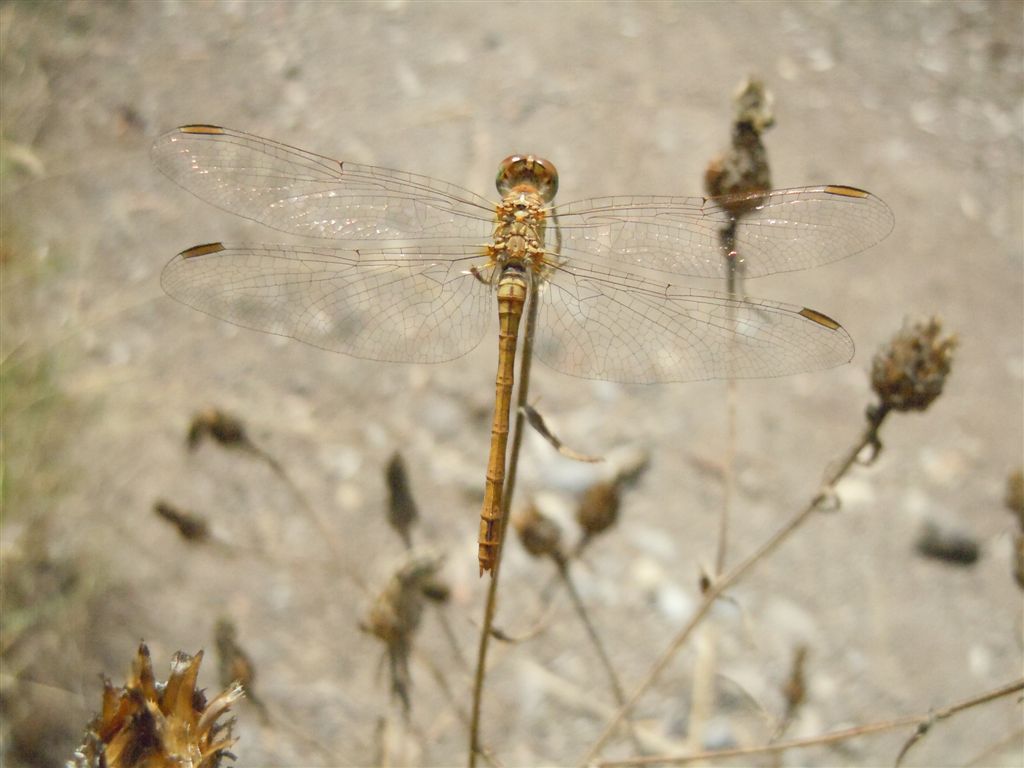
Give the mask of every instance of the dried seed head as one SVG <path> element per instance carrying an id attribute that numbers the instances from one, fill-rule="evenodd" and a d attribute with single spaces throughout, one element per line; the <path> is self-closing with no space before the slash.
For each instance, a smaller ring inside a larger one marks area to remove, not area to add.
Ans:
<path id="1" fill-rule="evenodd" d="M 577 509 L 577 520 L 583 532 L 584 538 L 590 538 L 603 532 L 612 526 L 617 522 L 620 506 L 620 495 L 618 483 L 604 481 L 596 483 L 587 489 L 583 496 Z"/>
<path id="2" fill-rule="evenodd" d="M 394 574 L 385 588 L 374 601 L 360 627 L 364 631 L 382 640 L 386 646 L 390 662 L 392 690 L 401 700 L 406 710 L 410 707 L 409 692 L 411 685 L 408 667 L 408 660 L 412 647 L 412 640 L 421 619 L 426 599 L 425 586 L 436 580 L 443 560 L 432 556 L 412 557 Z"/>
<path id="3" fill-rule="evenodd" d="M 556 558 L 560 558 L 562 554 L 560 548 L 561 530 L 557 523 L 542 513 L 533 503 L 514 515 L 513 525 L 523 546 L 529 554 L 535 557 L 550 556 Z"/>
<path id="4" fill-rule="evenodd" d="M 727 152 L 711 161 L 705 173 L 705 188 L 708 195 L 717 198 L 720 205 L 736 217 L 759 205 L 763 193 L 771 189 L 771 177 L 767 151 L 761 140 L 762 132 L 773 124 L 772 97 L 760 80 L 750 77 L 742 83 L 733 98 L 737 112 L 732 133 L 731 147 Z"/>
<path id="5" fill-rule="evenodd" d="M 210 530 L 206 521 L 198 515 L 176 507 L 159 499 L 154 505 L 154 512 L 163 519 L 175 526 L 182 537 L 189 542 L 202 543 L 210 540 Z"/>
<path id="6" fill-rule="evenodd" d="M 1024 532 L 1024 467 L 1011 473 L 1008 479 L 1005 499 L 1005 503 L 1010 512 L 1016 516 L 1022 532 Z"/>
<path id="7" fill-rule="evenodd" d="M 388 643 L 410 638 L 418 627 L 425 601 L 424 586 L 435 580 L 442 563 L 441 559 L 433 556 L 419 556 L 407 560 L 391 578 L 385 588 L 377 596 L 363 624 L 363 629 Z"/>
<path id="8" fill-rule="evenodd" d="M 386 480 L 389 496 L 388 521 L 391 526 L 401 537 L 407 548 L 411 547 L 411 528 L 419 516 L 417 507 L 411 492 L 404 460 L 397 451 L 391 458 L 386 468 Z"/>
<path id="9" fill-rule="evenodd" d="M 926 409 L 941 393 L 950 370 L 957 339 L 954 335 L 941 337 L 941 320 L 934 318 L 905 323 L 904 328 L 876 354 L 872 366 L 872 387 L 880 399 L 882 409 L 906 411 Z"/>
<path id="10" fill-rule="evenodd" d="M 750 124 L 758 134 L 774 125 L 774 95 L 766 89 L 764 82 L 752 74 L 741 83 L 734 94 L 733 98 L 736 109 L 736 124 Z"/>
<path id="11" fill-rule="evenodd" d="M 117 690 L 105 680 L 101 713 L 88 727 L 82 746 L 76 751 L 71 765 L 77 768 L 176 768 L 187 765 L 196 768 L 216 768 L 224 757 L 234 757 L 227 751 L 234 742 L 231 732 L 232 721 L 218 723 L 219 718 L 244 694 L 239 686 L 232 686 L 208 703 L 202 691 L 195 687 L 203 655 L 201 651 L 194 656 L 179 652 L 175 654 L 167 683 L 156 683 L 148 648 L 141 643 L 134 663 L 132 674 L 123 689 Z"/>
<path id="12" fill-rule="evenodd" d="M 190 450 L 194 450 L 204 438 L 211 437 L 220 444 L 226 446 L 250 443 L 241 420 L 218 409 L 208 408 L 196 414 L 190 426 L 187 438 L 187 444 Z"/>

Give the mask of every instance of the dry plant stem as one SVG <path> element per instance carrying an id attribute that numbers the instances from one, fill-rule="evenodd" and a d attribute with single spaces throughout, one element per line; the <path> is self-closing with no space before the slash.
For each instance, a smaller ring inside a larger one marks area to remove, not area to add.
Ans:
<path id="1" fill-rule="evenodd" d="M 569 563 L 564 557 L 556 558 L 557 571 L 570 597 L 574 607 L 585 628 L 589 638 L 597 653 L 601 663 L 605 671 L 616 702 L 621 707 L 625 702 L 625 695 L 623 689 L 602 641 L 589 617 L 585 606 L 577 590 L 569 572 Z M 627 722 L 629 735 L 635 750 L 640 753 L 643 749 L 631 723 Z"/>
<path id="2" fill-rule="evenodd" d="M 1024 691 L 1024 677 L 1011 683 L 926 714 L 902 717 L 876 722 L 802 739 L 795 739 L 757 747 L 716 750 L 675 757 L 664 755 L 598 763 L 603 768 L 624 768 L 632 766 L 659 765 L 682 765 L 698 761 L 777 753 L 785 750 L 811 747 L 845 741 L 857 737 L 915 726 L 931 725 L 935 722 L 946 719 L 965 710 Z"/>
<path id="3" fill-rule="evenodd" d="M 516 403 L 516 419 L 504 489 L 502 495 L 499 539 L 494 566 L 489 584 L 479 642 L 476 669 L 474 677 L 473 700 L 470 727 L 468 764 L 470 768 L 475 768 L 477 755 L 480 750 L 479 735 L 483 687 L 486 674 L 486 658 L 496 609 L 497 593 L 507 526 L 516 479 L 518 462 L 525 422 L 524 409 L 527 399 L 534 333 L 537 313 L 536 284 L 530 286 L 529 301 L 526 313 Z"/>
<path id="4" fill-rule="evenodd" d="M 867 447 L 875 447 L 879 445 L 877 433 L 888 412 L 882 405 L 868 410 L 868 424 L 861 437 L 824 481 L 819 491 L 805 508 L 796 513 L 793 517 L 749 556 L 713 582 L 704 594 L 702 600 L 690 620 L 677 634 L 626 703 L 613 717 L 581 762 L 583 766 L 592 763 L 614 732 L 620 722 L 632 709 L 638 700 L 658 678 L 709 611 L 719 596 L 742 578 L 759 562 L 773 552 L 829 498 L 836 484 L 857 460 L 858 455 Z"/>
<path id="5" fill-rule="evenodd" d="M 718 629 L 712 621 L 704 629 L 697 647 L 687 740 L 693 750 L 699 749 L 703 742 L 705 722 L 712 716 L 715 706 L 715 679 L 717 671 L 717 655 Z M 725 454 L 723 458 L 722 501 L 719 513 L 719 527 L 713 575 L 715 580 L 724 572 L 728 549 L 730 519 L 733 500 L 735 494 L 737 429 L 737 407 L 738 395 L 736 378 L 730 376 L 727 381 L 727 429 Z M 738 288 L 738 279 L 735 250 L 735 234 L 739 222 L 735 219 L 731 225 L 720 232 L 722 254 L 728 268 L 726 274 L 726 289 L 730 296 L 735 296 Z M 735 325 L 735 310 L 729 306 L 729 324 Z"/>
<path id="6" fill-rule="evenodd" d="M 715 562 L 715 578 L 724 573 L 728 546 L 729 522 L 733 498 L 735 494 L 735 468 L 736 458 L 738 393 L 736 380 L 730 377 L 727 383 L 727 443 L 723 471 L 723 497 L 720 515 L 718 541 Z"/>

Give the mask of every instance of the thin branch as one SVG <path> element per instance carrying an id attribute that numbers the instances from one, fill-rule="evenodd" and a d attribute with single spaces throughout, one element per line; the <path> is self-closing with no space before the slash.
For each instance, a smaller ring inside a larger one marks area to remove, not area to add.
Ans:
<path id="1" fill-rule="evenodd" d="M 618 711 L 581 761 L 583 765 L 591 764 L 614 733 L 621 720 L 633 709 L 639 699 L 658 678 L 709 611 L 719 596 L 745 576 L 756 564 L 771 554 L 827 500 L 831 497 L 835 485 L 853 465 L 862 451 L 869 446 L 876 447 L 880 444 L 877 433 L 888 412 L 886 408 L 880 406 L 868 410 L 868 424 L 861 437 L 826 479 L 812 500 L 748 557 L 712 583 L 705 592 L 702 600 L 691 619 L 676 635 L 626 703 Z"/>
<path id="2" fill-rule="evenodd" d="M 598 764 L 602 768 L 623 768 L 650 765 L 682 765 L 698 761 L 777 753 L 782 751 L 830 744 L 862 736 L 931 723 L 946 719 L 960 712 L 1024 690 L 1024 677 L 1013 682 L 930 713 L 896 718 L 867 724 L 808 738 L 783 741 L 757 747 L 728 749 L 707 751 L 683 756 L 651 756 L 618 761 L 603 762 Z"/>

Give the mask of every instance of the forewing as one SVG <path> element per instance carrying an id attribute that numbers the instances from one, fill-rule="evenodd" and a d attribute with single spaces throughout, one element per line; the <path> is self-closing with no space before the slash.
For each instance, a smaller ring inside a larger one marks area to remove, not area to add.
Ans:
<path id="1" fill-rule="evenodd" d="M 172 180 L 200 198 L 224 210 L 284 232 L 311 237 L 351 240 L 406 241 L 421 239 L 460 239 L 471 245 L 485 241 L 493 228 L 495 205 L 468 190 L 424 176 L 335 160 L 242 132 L 215 126 L 193 125 L 175 129 L 156 139 L 151 152 L 155 165 Z"/>
<path id="2" fill-rule="evenodd" d="M 164 290 L 176 300 L 213 316 L 247 328 L 285 336 L 325 349 L 374 360 L 423 363 L 444 361 L 461 356 L 480 342 L 494 307 L 489 287 L 465 271 L 480 257 L 470 249 L 397 248 L 352 250 L 288 245 L 236 245 L 216 243 L 191 248 L 170 261 L 160 277 Z"/>
<path id="3" fill-rule="evenodd" d="M 535 352 L 542 361 L 558 370 L 582 377 L 630 383 L 674 382 L 732 377 L 741 378 L 771 377 L 829 368 L 850 361 L 854 350 L 853 341 L 839 324 L 817 311 L 765 300 L 653 283 L 620 273 L 599 275 L 559 272 L 541 288 Z"/>
<path id="4" fill-rule="evenodd" d="M 721 233 L 735 221 L 735 247 L 745 277 L 750 278 L 813 267 L 839 260 L 871 247 L 887 236 L 894 226 L 893 214 L 885 203 L 874 195 L 851 187 L 833 185 L 773 191 L 762 195 L 723 198 L 633 197 L 594 198 L 555 207 L 554 216 L 562 230 L 562 254 L 595 270 L 628 269 L 645 274 L 657 273 L 706 278 L 724 278 L 732 267 L 724 258 Z M 738 220 L 726 209 L 745 209 Z"/>

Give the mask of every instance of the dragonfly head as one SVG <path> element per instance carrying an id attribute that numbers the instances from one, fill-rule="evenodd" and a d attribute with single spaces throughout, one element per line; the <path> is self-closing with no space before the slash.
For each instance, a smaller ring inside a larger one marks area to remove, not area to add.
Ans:
<path id="1" fill-rule="evenodd" d="M 496 187 L 503 198 L 520 188 L 525 187 L 539 195 L 544 202 L 550 202 L 555 196 L 558 186 L 558 174 L 556 168 L 550 161 L 531 155 L 511 155 L 501 162 L 496 179 Z"/>

